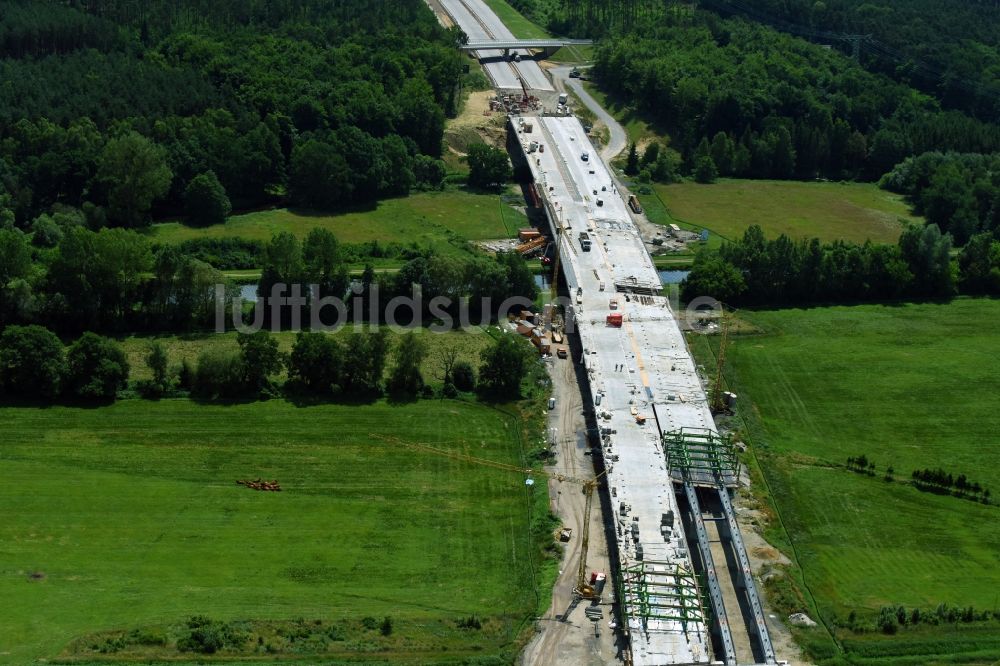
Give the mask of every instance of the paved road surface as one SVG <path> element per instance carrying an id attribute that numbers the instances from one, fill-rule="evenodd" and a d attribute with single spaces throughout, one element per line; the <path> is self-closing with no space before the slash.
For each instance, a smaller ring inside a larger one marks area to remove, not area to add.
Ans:
<path id="1" fill-rule="evenodd" d="M 473 41 L 496 39 L 515 39 L 510 31 L 483 0 L 440 0 L 440 4 L 469 37 Z M 519 75 L 530 89 L 540 91 L 552 91 L 554 88 L 539 65 L 532 60 L 523 60 L 517 63 L 511 63 L 504 60 L 502 50 L 490 50 L 476 52 L 496 87 L 509 90 L 521 90 Z M 525 51 L 519 51 L 523 57 L 529 54 Z"/>

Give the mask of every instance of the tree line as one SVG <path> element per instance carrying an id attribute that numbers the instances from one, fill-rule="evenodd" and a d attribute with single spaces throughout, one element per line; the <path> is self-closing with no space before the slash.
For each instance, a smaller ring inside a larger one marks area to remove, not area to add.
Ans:
<path id="1" fill-rule="evenodd" d="M 949 493 L 959 497 L 967 498 L 986 504 L 990 504 L 991 491 L 976 481 L 972 481 L 964 474 L 954 475 L 940 468 L 936 469 L 925 468 L 921 470 L 914 470 L 911 476 L 913 483 L 918 489 L 942 493 Z"/>
<path id="2" fill-rule="evenodd" d="M 904 605 L 887 606 L 881 607 L 874 620 L 874 626 L 862 622 L 854 611 L 850 612 L 847 622 L 847 627 L 856 633 L 863 633 L 874 628 L 887 635 L 893 635 L 906 626 L 931 625 L 983 622 L 991 620 L 1000 620 L 1000 613 L 996 610 L 978 610 L 971 606 L 957 607 L 942 603 L 932 610 L 925 610 L 915 607 L 908 611 Z"/>
<path id="3" fill-rule="evenodd" d="M 320 290 L 309 297 L 313 300 L 329 296 L 348 299 L 349 317 L 371 322 L 383 322 L 405 325 L 416 319 L 427 322 L 437 314 L 431 308 L 435 299 L 445 299 L 438 307 L 438 312 L 446 312 L 457 322 L 463 300 L 468 303 L 468 314 L 476 323 L 489 321 L 496 317 L 503 302 L 515 296 L 530 303 L 537 296 L 538 288 L 527 262 L 516 252 L 501 252 L 492 257 L 479 255 L 420 253 L 409 260 L 394 274 L 378 275 L 369 263 L 351 291 L 345 260 L 336 237 L 327 230 L 313 229 L 302 243 L 288 232 L 275 235 L 265 249 L 262 273 L 257 290 L 259 298 L 268 298 L 275 284 L 316 284 Z M 388 312 L 386 306 L 397 297 L 411 297 L 419 290 L 420 301 L 411 309 L 405 308 Z M 334 312 L 322 318 L 325 325 L 337 324 Z M 290 308 L 281 308 L 281 315 L 285 322 L 290 315 Z M 391 313 L 394 321 L 386 319 Z"/>
<path id="4" fill-rule="evenodd" d="M 292 204 L 315 207 L 337 207 L 440 185 L 445 170 L 439 159 L 445 114 L 455 112 L 462 65 L 453 33 L 438 26 L 431 12 L 418 0 L 398 2 L 297 0 L 282 2 L 83 2 L 64 4 L 32 0 L 13 0 L 0 9 L 0 76 L 7 86 L 0 100 L 0 218 L 24 228 L 55 204 L 72 205 L 111 226 L 139 226 L 160 215 L 185 215 L 197 223 L 215 222 L 232 206 L 241 208 L 288 198 Z M 202 220 L 192 213 L 208 208 L 217 212 Z"/>
<path id="5" fill-rule="evenodd" d="M 902 298 L 945 298 L 953 296 L 960 287 L 975 279 L 974 271 L 986 270 L 986 276 L 1000 269 L 1000 253 L 996 253 L 997 264 L 973 262 L 981 247 L 970 243 L 961 253 L 956 266 L 951 259 L 952 238 L 933 224 L 923 226 L 908 226 L 896 245 L 836 241 L 824 244 L 817 239 L 794 241 L 784 234 L 769 241 L 759 226 L 751 226 L 739 240 L 724 243 L 718 252 L 703 250 L 697 254 L 691 272 L 682 285 L 682 297 L 689 301 L 700 296 L 710 296 L 733 305 L 780 305 L 891 300 Z"/>
<path id="6" fill-rule="evenodd" d="M 742 19 L 722 19 L 710 12 L 666 12 L 661 20 L 603 40 L 597 48 L 594 76 L 610 95 L 634 102 L 640 112 L 671 137 L 671 147 L 682 155 L 684 173 L 693 173 L 698 163 L 712 164 L 719 175 L 761 178 L 825 178 L 875 180 L 909 156 L 932 150 L 991 153 L 1000 149 L 1000 128 L 956 111 L 943 111 L 937 101 L 883 75 L 872 74 L 841 54 Z"/>
<path id="7" fill-rule="evenodd" d="M 234 318 L 228 316 L 239 290 L 217 267 L 175 245 L 153 245 L 145 236 L 132 230 L 117 228 L 89 229 L 82 216 L 66 214 L 53 247 L 31 243 L 37 239 L 16 229 L 0 229 L 0 323 L 42 324 L 67 336 L 89 331 L 112 333 L 128 331 L 184 331 L 216 327 L 219 304 L 226 309 L 226 326 L 254 322 L 257 316 L 250 304 Z M 410 296 L 418 286 L 422 296 L 417 313 L 400 307 L 396 312 L 400 325 L 430 313 L 431 300 L 439 296 L 450 300 L 445 309 L 456 317 L 461 299 L 470 299 L 469 311 L 475 323 L 488 322 L 498 315 L 501 303 L 514 295 L 532 302 L 537 293 L 534 277 L 523 258 L 515 253 L 501 253 L 494 257 L 459 253 L 439 255 L 429 250 L 410 250 L 409 259 L 396 274 L 379 274 L 368 264 L 352 292 L 348 267 L 355 255 L 344 250 L 336 236 L 326 229 L 314 229 L 302 240 L 287 232 L 275 235 L 267 244 L 250 246 L 263 269 L 257 293 L 269 298 L 274 284 L 300 285 L 305 302 L 303 325 L 308 326 L 317 300 L 328 296 L 345 300 L 347 316 L 375 323 L 386 321 L 386 303 L 395 296 Z M 325 325 L 345 324 L 329 313 L 323 319 Z M 263 324 L 271 325 L 271 308 L 265 306 Z M 286 324 L 291 309 L 282 309 L 278 314 Z M 217 286 L 222 285 L 222 303 L 218 302 Z"/>
<path id="8" fill-rule="evenodd" d="M 940 494 L 948 494 L 957 497 L 987 504 L 991 503 L 991 491 L 977 481 L 973 481 L 964 474 L 955 475 L 940 468 L 924 468 L 911 472 L 911 483 L 918 490 Z M 857 456 L 851 456 L 847 458 L 846 465 L 849 470 L 872 477 L 876 475 L 877 464 L 864 454 Z M 895 481 L 895 469 L 890 465 L 885 468 L 884 479 L 888 482 Z"/>
<path id="9" fill-rule="evenodd" d="M 300 331 L 290 353 L 281 352 L 276 337 L 265 331 L 237 334 L 234 349 L 209 348 L 200 353 L 195 364 L 186 359 L 173 365 L 168 349 L 158 340 L 150 340 L 145 358 L 151 377 L 131 385 L 145 398 L 188 395 L 201 400 L 256 399 L 283 394 L 324 399 L 359 401 L 375 400 L 386 393 L 398 399 L 440 396 L 454 398 L 462 392 L 478 391 L 484 398 L 506 400 L 520 398 L 522 381 L 534 351 L 521 337 L 501 334 L 479 354 L 478 380 L 470 359 L 461 358 L 457 350 L 447 349 L 440 359 L 440 390 L 433 389 L 424 376 L 423 365 L 429 352 L 424 336 L 411 332 L 401 335 L 393 346 L 384 328 L 336 336 L 317 332 Z M 129 386 L 130 364 L 117 341 L 87 331 L 66 348 L 54 333 L 39 325 L 11 326 L 0 333 L 0 395 L 9 400 L 51 402 L 59 400 L 113 401 Z M 276 378 L 287 370 L 287 381 L 281 386 Z"/>

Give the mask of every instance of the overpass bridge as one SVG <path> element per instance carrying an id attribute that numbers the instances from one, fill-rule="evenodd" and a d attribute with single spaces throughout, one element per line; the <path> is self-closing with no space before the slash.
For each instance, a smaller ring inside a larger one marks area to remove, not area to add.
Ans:
<path id="1" fill-rule="evenodd" d="M 592 46 L 594 40 L 580 39 L 487 39 L 485 40 L 471 40 L 459 47 L 460 50 L 468 52 L 493 51 L 499 50 L 503 51 L 505 55 L 509 55 L 511 51 L 541 50 L 547 54 L 553 53 L 561 48 L 568 46 Z"/>
<path id="2" fill-rule="evenodd" d="M 717 432 L 706 394 L 675 312 L 661 290 L 659 275 L 611 175 L 576 117 L 509 117 L 512 155 L 526 161 L 558 246 L 565 281 L 575 305 L 567 308 L 566 321 L 574 324 L 582 352 L 577 362 L 584 364 L 600 438 L 599 456 L 606 472 L 611 529 L 616 541 L 610 544 L 621 628 L 627 637 L 627 665 L 656 666 L 722 663 L 728 666 L 778 664 L 729 494 L 739 481 L 739 460 L 729 441 Z"/>
<path id="3" fill-rule="evenodd" d="M 554 93 L 554 87 L 537 62 L 528 58 L 515 62 L 510 56 L 515 53 L 523 56 L 528 54 L 526 47 L 517 46 L 520 42 L 483 0 L 438 0 L 438 4 L 443 8 L 452 22 L 461 28 L 468 38 L 468 43 L 462 48 L 482 61 L 483 68 L 498 90 L 521 92 L 523 83 L 530 90 L 543 93 Z M 504 47 L 497 44 L 514 45 Z"/>

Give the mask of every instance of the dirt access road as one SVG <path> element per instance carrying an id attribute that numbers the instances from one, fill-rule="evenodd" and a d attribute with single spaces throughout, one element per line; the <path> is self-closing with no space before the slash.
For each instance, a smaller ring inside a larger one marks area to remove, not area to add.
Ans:
<path id="1" fill-rule="evenodd" d="M 580 666 L 597 666 L 620 663 L 617 634 L 611 629 L 613 590 L 610 580 L 604 590 L 602 602 L 597 606 L 604 616 L 596 622 L 589 620 L 584 610 L 593 604 L 587 601 L 574 602 L 574 591 L 577 581 L 585 507 L 585 496 L 580 485 L 552 480 L 549 486 L 552 510 L 572 532 L 560 568 L 560 574 L 553 589 L 551 607 L 539 621 L 539 632 L 522 653 L 520 663 L 524 666 L 558 666 L 569 664 Z M 550 441 L 555 441 L 555 463 L 547 470 L 582 479 L 593 478 L 594 470 L 586 437 L 583 401 L 573 360 L 553 358 L 549 360 L 556 407 L 549 415 Z M 609 558 L 599 497 L 595 495 L 591 514 L 590 539 L 587 561 L 588 571 L 602 571 L 610 574 Z"/>
<path id="2" fill-rule="evenodd" d="M 607 144 L 600 151 L 601 156 L 608 164 L 627 148 L 627 136 L 624 129 L 587 91 L 584 87 L 581 80 L 577 78 L 570 78 L 569 73 L 575 68 L 571 66 L 559 66 L 548 69 L 558 91 L 563 93 L 567 88 L 572 90 L 595 116 L 607 127 L 610 133 L 610 138 Z"/>

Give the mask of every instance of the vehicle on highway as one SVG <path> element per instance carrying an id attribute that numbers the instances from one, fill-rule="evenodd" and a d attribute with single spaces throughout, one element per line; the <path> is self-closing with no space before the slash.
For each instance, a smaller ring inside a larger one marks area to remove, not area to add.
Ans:
<path id="1" fill-rule="evenodd" d="M 589 161 L 589 152 L 584 151 L 581 155 L 581 159 L 585 162 Z"/>

